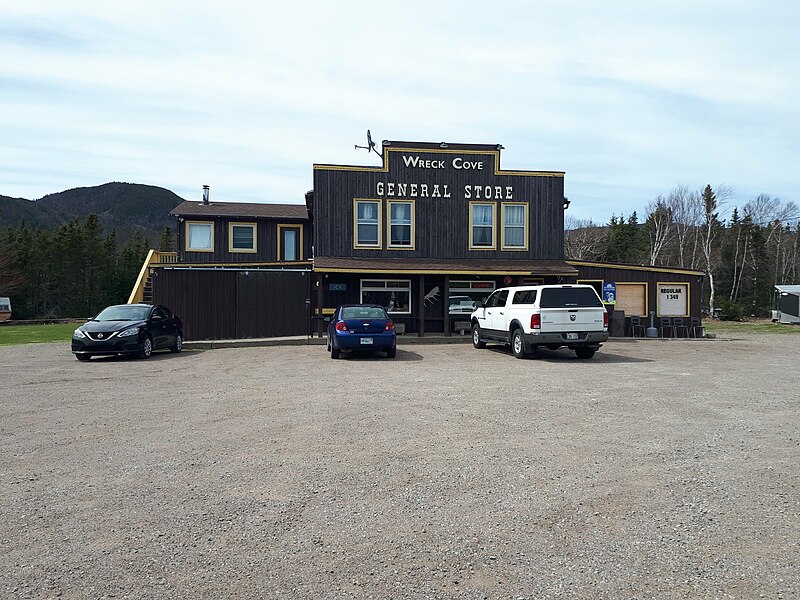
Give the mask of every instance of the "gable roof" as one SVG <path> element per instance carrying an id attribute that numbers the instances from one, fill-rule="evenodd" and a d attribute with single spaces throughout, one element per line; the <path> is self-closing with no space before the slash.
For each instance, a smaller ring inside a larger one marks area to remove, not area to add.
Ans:
<path id="1" fill-rule="evenodd" d="M 306 204 L 278 204 L 256 203 L 218 202 L 206 204 L 196 201 L 185 201 L 170 211 L 170 216 L 191 217 L 232 217 L 296 219 L 309 220 Z"/>

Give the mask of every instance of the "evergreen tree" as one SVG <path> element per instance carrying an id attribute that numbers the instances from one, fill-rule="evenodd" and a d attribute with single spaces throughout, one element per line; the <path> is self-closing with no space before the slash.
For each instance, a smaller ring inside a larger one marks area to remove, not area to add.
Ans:
<path id="1" fill-rule="evenodd" d="M 176 252 L 176 243 L 172 232 L 170 226 L 166 225 L 162 231 L 159 242 L 158 249 L 161 252 Z"/>

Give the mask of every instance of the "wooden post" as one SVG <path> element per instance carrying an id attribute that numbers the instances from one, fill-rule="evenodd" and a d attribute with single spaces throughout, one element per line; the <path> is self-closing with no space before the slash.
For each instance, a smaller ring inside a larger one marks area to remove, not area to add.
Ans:
<path id="1" fill-rule="evenodd" d="M 449 275 L 445 275 L 444 280 L 443 303 L 443 311 L 444 335 L 448 337 L 451 336 L 451 329 L 449 313 L 449 303 L 450 291 L 449 293 L 450 280 Z"/>
<path id="2" fill-rule="evenodd" d="M 419 313 L 419 320 L 418 337 L 423 337 L 425 333 L 425 304 L 424 300 L 425 292 L 425 276 L 420 274 L 419 281 L 419 303 L 418 307 Z"/>

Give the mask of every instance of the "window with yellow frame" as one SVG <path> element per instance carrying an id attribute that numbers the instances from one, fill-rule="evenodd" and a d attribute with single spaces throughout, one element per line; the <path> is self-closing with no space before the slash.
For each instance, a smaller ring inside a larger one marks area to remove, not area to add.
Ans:
<path id="1" fill-rule="evenodd" d="M 257 223 L 230 222 L 228 228 L 228 250 L 232 253 L 257 253 Z"/>
<path id="2" fill-rule="evenodd" d="M 469 220 L 470 224 L 469 239 L 469 250 L 494 250 L 496 247 L 496 203 L 469 202 Z"/>
<path id="3" fill-rule="evenodd" d="M 388 232 L 387 249 L 413 250 L 415 247 L 415 202 L 411 200 L 389 200 L 387 203 L 387 228 Z"/>
<path id="4" fill-rule="evenodd" d="M 501 243 L 502 250 L 521 251 L 526 251 L 528 248 L 528 203 L 501 203 L 501 204 L 501 220 L 502 224 Z"/>
<path id="5" fill-rule="evenodd" d="M 214 252 L 214 223 L 203 221 L 185 221 L 185 250 L 188 252 Z"/>
<path id="6" fill-rule="evenodd" d="M 278 260 L 283 261 L 296 261 L 303 260 L 303 224 L 279 224 L 277 227 L 278 246 L 277 251 Z"/>

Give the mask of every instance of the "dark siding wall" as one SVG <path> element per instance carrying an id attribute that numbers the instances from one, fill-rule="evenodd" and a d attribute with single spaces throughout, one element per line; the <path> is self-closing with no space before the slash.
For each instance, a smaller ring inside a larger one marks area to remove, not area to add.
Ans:
<path id="1" fill-rule="evenodd" d="M 465 258 L 500 258 L 513 260 L 550 259 L 563 259 L 563 207 L 564 177 L 537 175 L 494 175 L 494 157 L 485 153 L 471 156 L 486 163 L 486 171 L 406 168 L 401 156 L 411 154 L 435 160 L 450 160 L 455 156 L 470 156 L 469 152 L 455 154 L 439 154 L 428 151 L 390 152 L 390 172 L 358 171 L 315 169 L 314 176 L 316 243 L 316 255 L 321 256 L 354 257 Z M 377 199 L 377 182 L 383 182 L 386 189 L 389 182 L 428 184 L 430 193 L 434 185 L 447 185 L 451 198 L 413 198 L 408 195 L 390 197 L 384 192 L 382 222 L 384 250 L 353 249 L 353 199 Z M 496 204 L 497 250 L 469 250 L 469 201 L 476 200 L 474 190 L 471 198 L 466 198 L 464 188 L 468 185 L 513 187 L 513 197 L 509 200 L 491 199 Z M 387 250 L 386 199 L 415 200 L 416 212 L 416 250 Z M 528 251 L 500 251 L 501 214 L 500 205 L 503 201 L 528 203 Z"/>
<path id="2" fill-rule="evenodd" d="M 577 266 L 579 271 L 578 280 L 602 280 L 606 282 L 646 282 L 648 286 L 648 306 L 651 311 L 657 311 L 657 283 L 664 282 L 688 283 L 690 291 L 689 306 L 690 316 L 701 317 L 703 276 L 629 269 L 623 267 L 587 266 Z"/>
<path id="3" fill-rule="evenodd" d="M 244 263 L 273 262 L 278 261 L 277 253 L 278 237 L 278 224 L 303 225 L 303 256 L 306 260 L 311 257 L 311 250 L 313 242 L 313 233 L 310 222 L 290 219 L 257 219 L 249 218 L 236 219 L 226 218 L 224 219 L 214 219 L 214 252 L 206 252 L 186 251 L 186 221 L 179 223 L 177 240 L 178 244 L 179 262 L 186 263 L 210 264 L 217 263 Z M 231 222 L 251 223 L 256 221 L 257 253 L 229 253 L 229 226 Z M 195 218 L 188 218 L 187 221 L 207 221 L 211 219 Z"/>
<path id="4" fill-rule="evenodd" d="M 305 301 L 310 298 L 311 273 L 291 271 L 245 271 L 157 269 L 153 276 L 154 302 L 168 306 L 183 319 L 186 340 L 219 339 L 232 339 L 305 335 L 310 331 L 310 307 Z"/>

